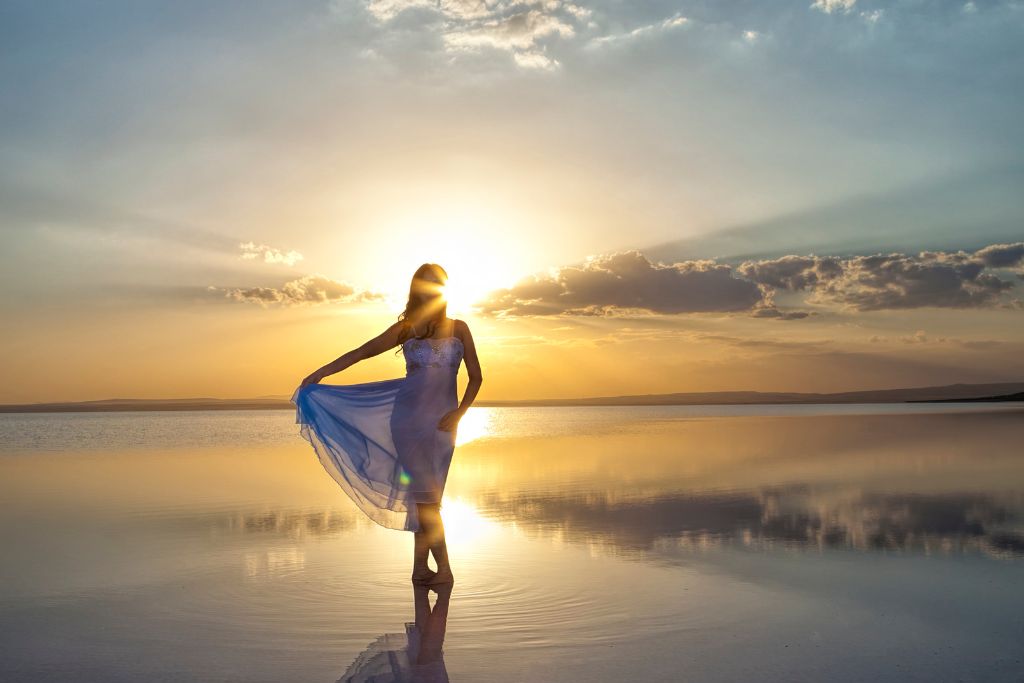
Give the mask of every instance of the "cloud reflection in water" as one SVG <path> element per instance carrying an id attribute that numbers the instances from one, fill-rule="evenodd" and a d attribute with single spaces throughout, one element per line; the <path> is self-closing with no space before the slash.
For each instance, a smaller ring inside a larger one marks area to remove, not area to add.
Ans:
<path id="1" fill-rule="evenodd" d="M 654 498 L 609 502 L 599 496 L 529 495 L 508 498 L 490 495 L 480 501 L 484 513 L 562 538 L 606 545 L 626 553 L 647 551 L 667 540 L 694 547 L 736 544 L 757 548 L 784 546 L 851 549 L 861 551 L 887 550 L 944 553 L 980 552 L 997 557 L 1024 556 L 1024 534 L 1010 524 L 1022 519 L 1020 500 L 979 494 L 890 494 L 837 490 L 829 491 L 793 486 L 746 492 L 704 493 L 681 493 Z"/>

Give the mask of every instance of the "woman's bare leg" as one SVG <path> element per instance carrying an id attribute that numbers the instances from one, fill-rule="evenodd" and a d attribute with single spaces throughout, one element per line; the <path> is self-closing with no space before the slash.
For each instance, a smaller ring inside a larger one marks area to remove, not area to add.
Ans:
<path id="1" fill-rule="evenodd" d="M 413 582 L 427 582 L 436 576 L 436 572 L 429 569 L 428 562 L 428 555 L 430 548 L 431 529 L 430 528 L 429 511 L 423 509 L 428 506 L 417 504 L 417 513 L 420 527 L 418 531 L 414 532 L 414 560 L 412 578 Z"/>
<path id="2" fill-rule="evenodd" d="M 427 514 L 430 520 L 429 529 L 427 539 L 429 551 L 433 554 L 437 569 L 436 576 L 432 578 L 431 583 L 445 583 L 453 581 L 453 574 L 450 567 L 442 518 L 439 509 L 439 503 L 420 506 Z"/>

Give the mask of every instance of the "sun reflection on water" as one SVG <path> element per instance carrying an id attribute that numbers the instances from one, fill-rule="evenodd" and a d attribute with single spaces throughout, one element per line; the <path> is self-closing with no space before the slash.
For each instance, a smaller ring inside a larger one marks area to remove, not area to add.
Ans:
<path id="1" fill-rule="evenodd" d="M 481 515 L 474 505 L 461 498 L 454 498 L 443 503 L 441 509 L 447 543 L 451 545 L 461 545 L 470 544 L 491 534 L 498 526 L 496 522 Z"/>
<path id="2" fill-rule="evenodd" d="M 456 447 L 466 444 L 478 439 L 491 435 L 495 416 L 493 408 L 479 407 L 473 407 L 460 419 L 456 434 Z"/>

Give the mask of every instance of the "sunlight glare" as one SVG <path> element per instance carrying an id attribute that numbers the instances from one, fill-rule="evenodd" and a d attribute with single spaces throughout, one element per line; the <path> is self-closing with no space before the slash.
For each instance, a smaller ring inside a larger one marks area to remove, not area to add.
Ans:
<path id="1" fill-rule="evenodd" d="M 456 433 L 456 447 L 466 444 L 483 437 L 489 436 L 491 431 L 490 427 L 493 420 L 493 409 L 484 407 L 471 407 L 460 419 Z"/>
<path id="2" fill-rule="evenodd" d="M 496 523 L 480 515 L 476 507 L 470 503 L 460 498 L 456 498 L 443 502 L 441 511 L 447 543 L 452 546 L 468 544 L 489 534 L 496 527 Z"/>
<path id="3" fill-rule="evenodd" d="M 476 206 L 469 202 L 439 204 L 428 211 L 419 206 L 416 213 L 395 217 L 386 231 L 396 237 L 387 243 L 395 253 L 388 261 L 394 264 L 395 274 L 386 276 L 395 284 L 386 296 L 395 304 L 404 303 L 408 293 L 408 277 L 422 262 L 439 263 L 448 272 L 449 280 L 444 292 L 450 316 L 466 315 L 473 310 L 473 304 L 484 298 L 492 290 L 511 285 L 520 277 L 528 257 L 521 251 L 524 247 L 516 241 L 516 233 L 508 222 L 507 213 L 490 207 Z"/>

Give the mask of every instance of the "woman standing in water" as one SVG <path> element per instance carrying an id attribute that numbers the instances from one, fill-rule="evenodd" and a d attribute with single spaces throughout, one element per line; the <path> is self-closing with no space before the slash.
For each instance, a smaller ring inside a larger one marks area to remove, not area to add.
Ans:
<path id="1" fill-rule="evenodd" d="M 448 275 L 438 264 L 424 264 L 414 273 L 406 306 L 398 321 L 374 338 L 306 376 L 292 397 L 301 434 L 312 443 L 320 462 L 362 510 L 382 526 L 414 532 L 413 582 L 434 585 L 453 582 L 439 508 L 453 452 L 458 422 L 475 399 L 483 379 L 471 332 L 464 321 L 448 318 L 443 290 Z M 380 354 L 399 345 L 406 362 L 406 377 L 354 385 L 318 385 L 318 381 L 363 360 Z M 470 378 L 461 402 L 457 398 L 457 374 L 463 360 Z M 428 569 L 428 553 L 433 555 L 438 571 Z"/>

